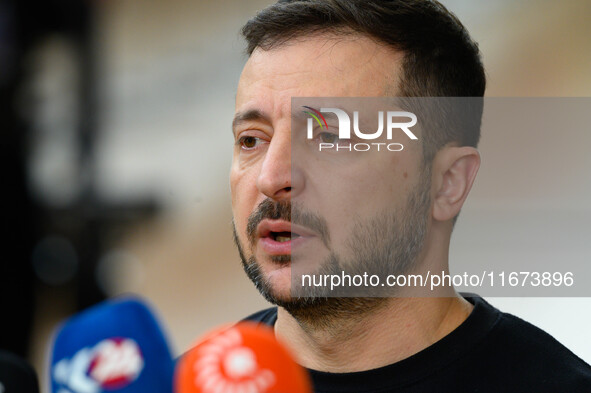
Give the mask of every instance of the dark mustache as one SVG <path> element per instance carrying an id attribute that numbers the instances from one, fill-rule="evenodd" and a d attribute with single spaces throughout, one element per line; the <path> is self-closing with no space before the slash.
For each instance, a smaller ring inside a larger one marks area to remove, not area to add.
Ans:
<path id="1" fill-rule="evenodd" d="M 278 220 L 284 220 L 309 229 L 319 235 L 324 244 L 328 247 L 330 240 L 327 223 L 324 218 L 314 213 L 304 210 L 301 206 L 296 204 L 292 205 L 291 201 L 276 201 L 268 198 L 259 204 L 253 213 L 249 216 L 247 226 L 247 235 L 251 245 L 254 246 L 256 239 L 256 234 L 257 228 L 261 221 L 265 219 Z"/>

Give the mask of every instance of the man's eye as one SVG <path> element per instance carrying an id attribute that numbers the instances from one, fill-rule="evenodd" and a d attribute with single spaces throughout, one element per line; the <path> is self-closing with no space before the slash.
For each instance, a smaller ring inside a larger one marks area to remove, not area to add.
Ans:
<path id="1" fill-rule="evenodd" d="M 251 149 L 255 148 L 258 144 L 260 139 L 253 136 L 244 136 L 239 138 L 238 143 L 240 146 L 246 149 Z"/>
<path id="2" fill-rule="evenodd" d="M 318 136 L 321 142 L 324 143 L 334 143 L 339 140 L 338 135 L 336 134 L 331 133 L 327 132 L 321 132 L 323 133 L 319 133 Z"/>
<path id="3" fill-rule="evenodd" d="M 320 142 L 327 143 L 333 143 L 338 139 L 338 135 L 334 134 L 332 134 L 329 132 L 320 132 L 322 133 L 318 134 L 318 138 L 320 139 Z"/>

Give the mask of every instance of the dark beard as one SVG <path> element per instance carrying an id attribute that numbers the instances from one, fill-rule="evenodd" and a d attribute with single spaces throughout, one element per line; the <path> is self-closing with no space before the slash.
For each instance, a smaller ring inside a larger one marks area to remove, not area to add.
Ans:
<path id="1" fill-rule="evenodd" d="M 362 320 L 364 315 L 379 308 L 388 298 L 378 297 L 332 297 L 319 295 L 315 296 L 295 297 L 284 299 L 275 295 L 271 286 L 261 273 L 260 268 L 254 256 L 246 259 L 239 242 L 234 228 L 234 239 L 238 248 L 243 268 L 249 278 L 254 284 L 256 288 L 268 302 L 283 308 L 297 320 L 302 326 L 312 329 L 332 329 L 340 324 L 339 321 L 344 320 L 351 322 Z M 291 257 L 287 255 L 273 257 L 273 261 L 279 263 L 291 263 Z"/>
<path id="2" fill-rule="evenodd" d="M 353 257 L 345 260 L 332 252 L 317 272 L 295 272 L 295 278 L 305 274 L 339 274 L 343 271 L 350 275 L 367 273 L 379 275 L 382 283 L 388 274 L 405 274 L 416 267 L 415 262 L 422 248 L 424 242 L 430 205 L 430 173 L 422 173 L 419 182 L 411 192 L 403 212 L 381 212 L 370 220 L 357 219 L 355 226 L 355 234 L 346 245 Z M 314 328 L 330 328 L 338 325 L 344 320 L 350 321 L 361 320 L 369 313 L 373 312 L 386 304 L 387 296 L 396 295 L 391 288 L 355 288 L 355 292 L 347 292 L 341 288 L 341 292 L 331 292 L 329 287 L 294 288 L 294 272 L 292 264 L 292 296 L 287 299 L 277 296 L 269 282 L 261 273 L 259 265 L 254 256 L 246 257 L 238 238 L 235 225 L 233 225 L 234 240 L 237 246 L 245 272 L 266 300 L 288 311 L 300 324 Z M 252 247 L 254 247 L 256 226 L 265 218 L 287 220 L 308 227 L 321 234 L 321 238 L 327 246 L 330 240 L 326 224 L 322 217 L 309 213 L 304 213 L 296 206 L 291 206 L 290 202 L 277 202 L 267 199 L 261 203 L 248 219 L 247 236 Z M 271 260 L 279 265 L 291 263 L 291 255 L 272 256 Z"/>

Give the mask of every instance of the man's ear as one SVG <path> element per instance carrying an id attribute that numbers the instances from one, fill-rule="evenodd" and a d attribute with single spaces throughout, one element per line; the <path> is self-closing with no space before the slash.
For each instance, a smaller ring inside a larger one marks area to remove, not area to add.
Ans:
<path id="1" fill-rule="evenodd" d="M 454 218 L 460 211 L 469 193 L 474 181 L 480 165 L 480 154 L 476 148 L 466 146 L 460 147 L 450 147 L 448 146 L 441 149 L 436 155 L 433 161 L 433 182 L 435 195 L 433 209 L 433 219 L 440 221 L 446 221 Z"/>

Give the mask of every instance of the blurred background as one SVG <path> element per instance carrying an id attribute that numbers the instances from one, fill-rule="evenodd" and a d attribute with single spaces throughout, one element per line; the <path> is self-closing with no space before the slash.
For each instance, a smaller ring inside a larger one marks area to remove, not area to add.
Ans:
<path id="1" fill-rule="evenodd" d="M 0 347 L 30 359 L 44 381 L 48 345 L 56 325 L 70 315 L 106 298 L 126 293 L 141 294 L 153 304 L 166 326 L 177 355 L 188 349 L 194 338 L 220 323 L 235 321 L 267 305 L 243 273 L 231 237 L 231 216 L 228 177 L 233 141 L 231 133 L 235 88 L 245 59 L 239 31 L 248 18 L 271 1 L 255 0 L 96 0 L 50 0 L 40 4 L 21 0 L 0 0 L 0 122 L 5 191 L 2 215 L 5 249 L 0 268 L 1 322 Z M 522 149 L 502 150 L 508 132 L 482 136 L 483 167 L 454 234 L 450 261 L 492 253 L 502 258 L 534 258 L 541 249 L 526 242 L 503 243 L 500 233 L 510 238 L 512 226 L 498 217 L 514 218 L 517 211 L 533 216 L 550 213 L 556 219 L 543 222 L 550 229 L 559 226 L 590 239 L 591 198 L 590 157 L 584 148 L 591 145 L 589 126 L 569 142 L 577 146 L 575 164 L 566 166 L 561 158 L 551 154 L 528 155 L 528 149 L 550 151 L 553 141 L 531 137 Z M 488 76 L 487 96 L 590 96 L 591 88 L 591 0 L 443 0 L 450 10 L 458 15 L 481 47 Z M 492 298 L 488 301 L 547 330 L 587 362 L 591 362 L 591 341 L 587 328 L 591 323 L 591 298 Z M 587 242 L 555 251 L 563 258 L 569 258 L 569 252 L 591 257 L 591 247 Z"/>

